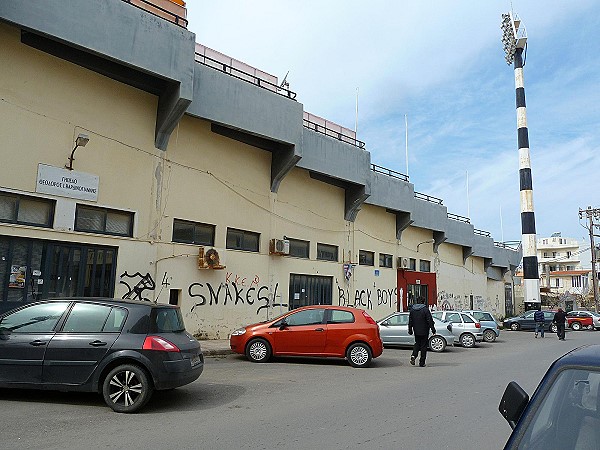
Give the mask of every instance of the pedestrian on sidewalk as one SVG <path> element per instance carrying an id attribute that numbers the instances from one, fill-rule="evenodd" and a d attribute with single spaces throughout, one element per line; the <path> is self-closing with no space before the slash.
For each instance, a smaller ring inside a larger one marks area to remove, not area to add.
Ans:
<path id="1" fill-rule="evenodd" d="M 431 330 L 433 334 L 436 334 L 434 322 L 429 308 L 424 304 L 426 300 L 422 297 L 419 297 L 416 303 L 411 306 L 409 314 L 408 333 L 412 336 L 414 331 L 415 342 L 410 360 L 411 365 L 415 365 L 415 361 L 420 351 L 419 367 L 425 367 L 428 344 L 429 331 Z"/>
<path id="2" fill-rule="evenodd" d="M 560 340 L 565 340 L 565 327 L 566 313 L 559 307 L 557 312 L 555 314 L 553 319 L 553 323 L 555 323 L 557 327 L 557 335 L 559 339 Z"/>
<path id="3" fill-rule="evenodd" d="M 541 334 L 541 337 L 544 338 L 545 318 L 544 314 L 541 310 L 541 307 L 538 307 L 538 310 L 534 313 L 535 331 L 535 338 L 539 337 L 538 336 L 538 332 L 542 333 Z"/>

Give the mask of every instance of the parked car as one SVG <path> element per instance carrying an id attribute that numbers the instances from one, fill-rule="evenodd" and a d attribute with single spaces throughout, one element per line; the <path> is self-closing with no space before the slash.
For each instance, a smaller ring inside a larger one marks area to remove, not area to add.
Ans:
<path id="1" fill-rule="evenodd" d="M 458 339 L 458 343 L 462 346 L 468 348 L 474 347 L 477 342 L 481 342 L 483 339 L 483 334 L 480 322 L 470 314 L 457 311 L 437 311 L 432 313 L 433 317 L 448 322 L 452 323 L 452 332 Z"/>
<path id="2" fill-rule="evenodd" d="M 591 345 L 576 349 L 562 356 L 552 364 L 542 379 L 530 400 L 528 395 L 514 380 L 508 385 L 502 397 L 499 407 L 500 412 L 513 429 L 504 449 L 600 449 L 600 345 Z"/>
<path id="3" fill-rule="evenodd" d="M 575 331 L 578 331 L 584 328 L 591 330 L 600 329 L 600 314 L 594 312 L 579 310 L 575 311 L 572 311 L 567 314 L 567 322 L 569 327 Z"/>
<path id="4" fill-rule="evenodd" d="M 408 328 L 409 312 L 396 312 L 378 321 L 381 338 L 384 346 L 408 346 L 412 347 L 415 341 L 414 336 L 408 334 Z M 455 337 L 452 333 L 452 324 L 435 318 L 434 319 L 436 334 L 429 337 L 429 348 L 435 352 L 443 352 L 447 345 L 454 345 Z"/>
<path id="5" fill-rule="evenodd" d="M 230 338 L 231 349 L 236 353 L 243 354 L 252 362 L 266 362 L 273 356 L 301 356 L 346 358 L 352 367 L 364 367 L 369 365 L 372 359 L 381 355 L 383 347 L 377 324 L 364 310 L 347 307 L 322 305 L 297 308 L 269 321 L 246 326 L 233 331 Z"/>
<path id="6" fill-rule="evenodd" d="M 536 311 L 532 310 L 515 317 L 508 318 L 503 321 L 503 326 L 505 329 L 509 329 L 513 331 L 524 330 L 531 330 L 535 329 L 534 312 Z M 556 333 L 557 329 L 556 324 L 552 323 L 556 311 L 550 310 L 552 311 L 544 310 L 545 323 L 544 328 L 547 332 L 549 329 L 552 333 Z"/>
<path id="7" fill-rule="evenodd" d="M 170 389 L 191 383 L 199 377 L 203 370 L 204 360 L 199 342 L 185 330 L 182 316 L 179 307 L 142 301 L 122 300 L 99 298 L 70 298 L 36 302 L 0 315 L 0 388 L 52 389 L 101 393 L 107 405 L 117 412 L 131 413 L 137 411 L 147 403 L 154 390 Z"/>
<path id="8" fill-rule="evenodd" d="M 483 332 L 483 340 L 486 342 L 494 342 L 499 335 L 500 335 L 500 331 L 498 327 L 498 324 L 491 313 L 485 311 L 475 310 L 464 310 L 462 311 L 470 314 L 476 319 L 480 322 Z"/>

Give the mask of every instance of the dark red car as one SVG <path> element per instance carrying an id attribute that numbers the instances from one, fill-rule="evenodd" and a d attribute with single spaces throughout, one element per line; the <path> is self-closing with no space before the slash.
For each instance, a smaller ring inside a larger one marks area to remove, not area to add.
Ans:
<path id="1" fill-rule="evenodd" d="M 594 312 L 587 311 L 581 310 L 575 310 L 567 313 L 567 318 L 568 326 L 572 328 L 574 331 L 578 331 L 584 328 L 591 330 L 598 329 L 600 328 L 600 315 Z"/>
<path id="2" fill-rule="evenodd" d="M 348 307 L 320 305 L 297 308 L 269 321 L 251 325 L 235 330 L 230 337 L 230 346 L 234 352 L 246 355 L 251 362 L 266 362 L 273 356 L 301 356 L 346 358 L 353 367 L 364 367 L 370 364 L 371 360 L 381 355 L 383 347 L 377 324 L 365 311 Z"/>

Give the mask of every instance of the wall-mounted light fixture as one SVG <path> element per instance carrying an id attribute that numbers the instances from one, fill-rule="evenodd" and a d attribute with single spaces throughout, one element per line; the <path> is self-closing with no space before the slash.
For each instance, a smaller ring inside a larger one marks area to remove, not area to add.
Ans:
<path id="1" fill-rule="evenodd" d="M 434 243 L 435 241 L 434 239 L 430 239 L 419 243 L 416 248 L 417 253 L 419 250 L 419 246 L 426 243 Z"/>
<path id="2" fill-rule="evenodd" d="M 79 147 L 85 147 L 86 145 L 89 141 L 89 136 L 85 134 L 80 133 L 76 139 L 75 142 L 75 146 L 72 151 L 68 159 L 69 163 L 65 165 L 65 168 L 69 170 L 73 170 L 73 166 L 74 156 L 75 150 Z"/>

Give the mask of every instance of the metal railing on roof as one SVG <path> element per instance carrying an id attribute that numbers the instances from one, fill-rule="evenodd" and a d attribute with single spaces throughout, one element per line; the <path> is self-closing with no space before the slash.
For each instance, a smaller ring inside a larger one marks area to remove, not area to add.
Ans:
<path id="1" fill-rule="evenodd" d="M 418 192 L 415 191 L 414 194 L 415 198 L 421 199 L 424 200 L 441 205 L 443 204 L 443 200 L 439 198 L 425 194 Z"/>
<path id="2" fill-rule="evenodd" d="M 470 220 L 468 217 L 462 216 L 448 212 L 447 215 L 448 218 L 454 220 L 464 222 L 470 224 Z"/>
<path id="3" fill-rule="evenodd" d="M 294 100 L 296 99 L 296 93 L 288 89 L 252 74 L 232 66 L 232 65 L 218 60 L 202 54 L 198 52 L 195 52 L 195 60 L 197 62 L 227 74 L 233 77 L 253 84 L 257 86 L 288 98 Z"/>
<path id="4" fill-rule="evenodd" d="M 146 11 L 156 16 L 167 20 L 181 27 L 186 28 L 188 24 L 188 20 L 185 18 L 156 4 L 151 1 L 145 0 L 121 0 L 132 5 L 138 8 Z"/>
<path id="5" fill-rule="evenodd" d="M 474 234 L 480 235 L 486 237 L 492 237 L 490 232 L 478 229 L 474 229 Z"/>
<path id="6" fill-rule="evenodd" d="M 317 132 L 321 133 L 357 147 L 363 149 L 365 148 L 365 143 L 351 136 L 346 135 L 339 131 L 329 128 L 325 125 L 314 122 L 303 117 L 303 123 L 304 127 Z"/>
<path id="7" fill-rule="evenodd" d="M 518 251 L 520 249 L 521 245 L 521 241 L 508 241 L 504 242 L 494 242 L 494 245 L 497 247 L 509 249 L 514 251 Z"/>
<path id="8" fill-rule="evenodd" d="M 377 173 L 379 173 L 402 180 L 408 182 L 409 180 L 409 176 L 404 174 L 375 164 L 371 164 L 371 170 Z"/>

